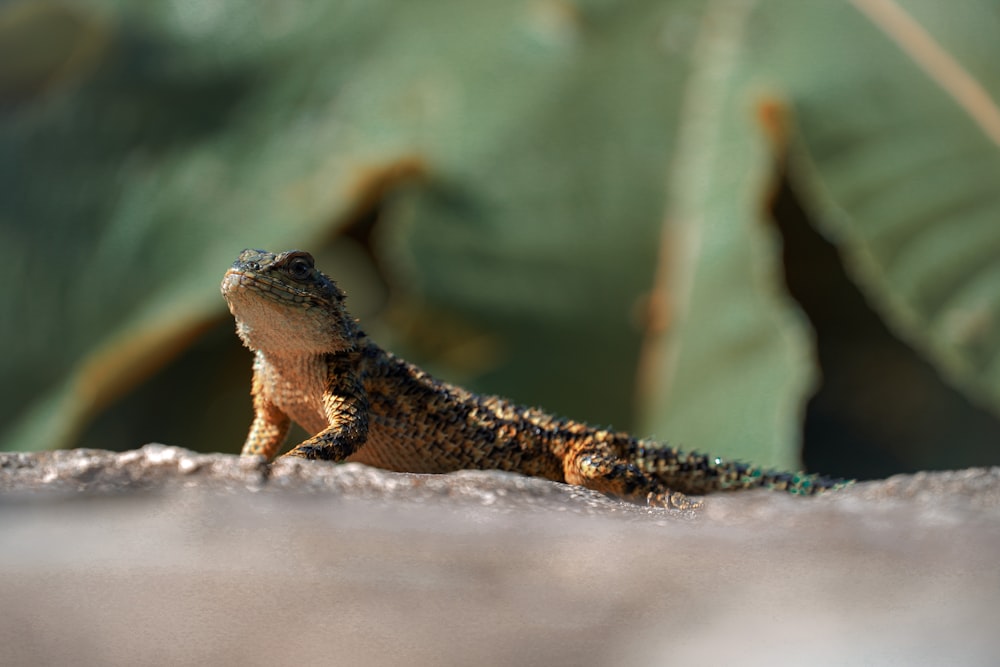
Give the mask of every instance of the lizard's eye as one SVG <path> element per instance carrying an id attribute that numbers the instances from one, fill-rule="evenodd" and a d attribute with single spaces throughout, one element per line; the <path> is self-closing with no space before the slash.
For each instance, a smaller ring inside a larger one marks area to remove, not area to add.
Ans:
<path id="1" fill-rule="evenodd" d="M 289 262 L 286 269 L 288 274 L 295 280 L 306 280 L 311 274 L 312 264 L 306 259 L 302 257 L 296 257 Z"/>

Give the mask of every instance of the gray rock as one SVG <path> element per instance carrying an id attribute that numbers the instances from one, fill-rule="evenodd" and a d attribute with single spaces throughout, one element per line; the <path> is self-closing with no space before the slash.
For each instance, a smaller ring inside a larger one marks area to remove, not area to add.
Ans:
<path id="1" fill-rule="evenodd" d="M 899 476 L 811 499 L 761 491 L 709 496 L 700 510 L 683 512 L 637 507 L 583 489 L 499 472 L 466 472 L 440 476 L 391 473 L 360 466 L 281 460 L 270 469 L 252 460 L 153 445 L 132 452 L 72 451 L 0 455 L 0 661 L 2 665 L 265 664 L 465 665 L 860 664 L 995 664 L 1000 653 L 997 618 L 1000 607 L 1000 468 Z"/>

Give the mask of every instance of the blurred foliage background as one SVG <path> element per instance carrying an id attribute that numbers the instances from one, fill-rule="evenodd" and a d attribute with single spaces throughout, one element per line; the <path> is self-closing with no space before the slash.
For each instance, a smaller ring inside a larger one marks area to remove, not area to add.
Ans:
<path id="1" fill-rule="evenodd" d="M 452 0 L 143 0 L 4 0 L 0 2 L 0 350 L 0 448 L 23 450 L 75 446 L 128 449 L 153 440 L 208 451 L 238 451 L 250 420 L 250 354 L 240 347 L 217 284 L 241 248 L 306 249 L 348 291 L 353 310 L 376 340 L 441 377 L 577 418 L 698 449 L 773 465 L 855 476 L 1000 463 L 1000 5 L 986 0 L 941 3 L 934 0 L 510 0 L 481 4 Z"/>

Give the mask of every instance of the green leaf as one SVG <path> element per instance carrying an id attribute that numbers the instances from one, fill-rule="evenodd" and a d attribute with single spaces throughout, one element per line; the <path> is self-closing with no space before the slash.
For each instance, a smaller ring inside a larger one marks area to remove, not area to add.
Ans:
<path id="1" fill-rule="evenodd" d="M 1000 109 L 997 105 L 998 18 L 989 2 L 969 2 L 957 13 L 938 3 L 858 0 L 852 3 L 708 3 L 695 57 L 696 73 L 685 99 L 689 127 L 674 163 L 673 218 L 666 227 L 664 290 L 670 296 L 669 335 L 648 340 L 649 358 L 658 363 L 646 412 L 650 428 L 718 452 L 749 451 L 755 460 L 789 465 L 811 383 L 808 332 L 784 292 L 774 237 L 762 214 L 773 168 L 760 142 L 769 122 L 779 152 L 789 147 L 788 173 L 806 207 L 840 247 L 856 282 L 898 335 L 928 356 L 960 389 L 996 411 L 1000 408 L 1000 192 L 996 187 L 1000 173 Z M 924 461 L 904 443 L 892 444 L 898 457 Z M 768 452 L 767 435 L 776 439 Z"/>
<path id="2" fill-rule="evenodd" d="M 794 96 L 800 134 L 793 173 L 825 230 L 841 247 L 855 279 L 897 334 L 928 356 L 959 388 L 995 411 L 1000 411 L 1000 220 L 1000 74 L 994 66 L 1000 57 L 1000 42 L 994 38 L 1000 25 L 994 2 L 962 2 L 962 11 L 953 12 L 940 3 L 858 0 L 851 5 L 828 7 L 808 14 L 818 24 L 835 21 L 851 34 L 854 57 L 843 58 L 843 43 L 830 31 L 816 33 L 814 67 L 825 74 L 820 80 L 788 65 L 789 55 L 802 44 L 794 39 L 776 40 L 761 52 L 766 62 L 784 75 Z M 795 2 L 772 8 L 782 19 L 803 20 L 807 15 Z"/>
<path id="3" fill-rule="evenodd" d="M 680 129 L 682 138 L 672 164 L 671 209 L 663 230 L 659 295 L 663 329 L 650 331 L 643 356 L 647 428 L 684 448 L 749 458 L 758 463 L 788 468 L 800 465 L 798 451 L 804 405 L 814 379 L 809 353 L 809 329 L 785 288 L 781 271 L 780 240 L 766 213 L 768 193 L 774 186 L 776 157 L 758 115 L 775 104 L 746 65 L 747 24 L 753 8 L 750 3 L 710 3 L 702 22 L 694 52 L 695 70 L 685 92 Z"/>
<path id="4" fill-rule="evenodd" d="M 449 60 L 424 78 L 448 82 L 447 72 L 463 78 L 447 87 L 460 97 L 460 114 L 432 140 L 447 170 L 426 187 L 401 192 L 383 214 L 381 235 L 385 267 L 397 294 L 427 311 L 410 317 L 438 319 L 443 311 L 492 332 L 494 365 L 474 373 L 446 365 L 404 340 L 398 349 L 447 377 L 463 379 L 476 389 L 505 395 L 571 417 L 628 429 L 633 419 L 635 377 L 641 334 L 639 313 L 652 281 L 658 230 L 665 203 L 664 178 L 676 130 L 676 97 L 687 71 L 680 57 L 688 41 L 683 32 L 668 43 L 665 32 L 683 30 L 696 19 L 696 4 L 608 3 L 563 15 L 556 3 L 527 4 L 506 30 L 493 30 L 478 40 L 475 52 L 492 54 L 491 71 L 455 70 L 448 37 L 440 47 Z"/>

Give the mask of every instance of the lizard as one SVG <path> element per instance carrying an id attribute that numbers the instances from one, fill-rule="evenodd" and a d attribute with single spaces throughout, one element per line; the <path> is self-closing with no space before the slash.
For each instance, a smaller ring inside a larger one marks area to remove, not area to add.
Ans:
<path id="1" fill-rule="evenodd" d="M 686 453 L 669 445 L 559 417 L 496 396 L 479 394 L 437 379 L 371 341 L 345 307 L 346 295 L 338 285 L 317 268 L 311 254 L 296 249 L 278 253 L 246 248 L 223 277 L 221 291 L 235 320 L 238 337 L 254 354 L 252 386 L 253 419 L 240 455 L 273 460 L 283 445 L 293 420 L 313 435 L 290 449 L 284 456 L 313 460 L 352 461 L 400 472 L 443 473 L 466 469 L 504 470 L 585 487 L 635 503 L 667 508 L 696 508 L 701 502 L 691 497 L 714 491 L 764 487 L 807 495 L 848 485 L 850 481 L 772 470 L 694 452 Z"/>

